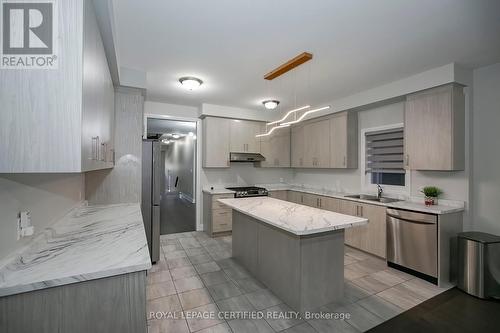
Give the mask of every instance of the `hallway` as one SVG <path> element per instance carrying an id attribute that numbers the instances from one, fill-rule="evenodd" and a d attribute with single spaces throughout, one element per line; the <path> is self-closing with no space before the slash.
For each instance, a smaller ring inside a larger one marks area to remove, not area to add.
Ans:
<path id="1" fill-rule="evenodd" d="M 161 200 L 160 221 L 160 235 L 192 231 L 196 231 L 196 205 L 184 199 L 181 199 L 178 192 L 172 192 L 168 193 L 164 193 Z"/>

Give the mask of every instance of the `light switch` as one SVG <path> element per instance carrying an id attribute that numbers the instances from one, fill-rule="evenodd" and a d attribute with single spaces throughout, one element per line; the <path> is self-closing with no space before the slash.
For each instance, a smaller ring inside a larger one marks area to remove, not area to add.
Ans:
<path id="1" fill-rule="evenodd" d="M 17 233 L 17 237 L 18 241 L 21 237 L 30 236 L 34 234 L 34 227 L 31 222 L 31 215 L 29 211 L 21 211 L 19 214 L 18 223 Z"/>

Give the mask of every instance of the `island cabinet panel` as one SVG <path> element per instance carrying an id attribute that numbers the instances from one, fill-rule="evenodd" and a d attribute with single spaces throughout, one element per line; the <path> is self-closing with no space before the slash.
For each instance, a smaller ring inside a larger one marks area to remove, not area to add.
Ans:
<path id="1" fill-rule="evenodd" d="M 406 168 L 412 170 L 434 170 L 443 171 L 464 170 L 465 162 L 465 97 L 463 91 L 463 86 L 456 84 L 451 84 L 412 94 L 407 96 L 405 107 L 405 148 Z"/>
<path id="2" fill-rule="evenodd" d="M 288 200 L 288 192 L 290 191 L 281 190 L 279 191 L 269 191 L 269 197 L 270 197 L 286 201 Z"/>
<path id="3" fill-rule="evenodd" d="M 382 206 L 359 203 L 347 200 L 341 200 L 340 213 L 367 218 L 369 220 L 367 225 L 346 229 L 345 236 L 345 244 L 355 247 L 364 251 L 378 256 L 384 258 L 386 257 L 386 208 Z"/>
<path id="4" fill-rule="evenodd" d="M 328 119 L 324 120 L 321 120 L 308 123 L 304 126 L 304 167 L 309 168 L 330 168 L 330 124 Z"/>
<path id="5" fill-rule="evenodd" d="M 255 136 L 261 133 L 261 128 L 262 122 L 244 120 L 234 119 L 230 119 L 230 152 L 251 153 L 260 153 L 261 149 L 260 142 L 260 137 Z"/>
<path id="6" fill-rule="evenodd" d="M 290 128 L 283 128 L 274 131 L 274 132 L 267 136 L 261 137 L 261 153 L 265 158 L 266 160 L 259 163 L 259 167 L 290 167 Z M 265 125 L 261 125 L 261 132 L 265 133 L 267 129 Z"/>
<path id="7" fill-rule="evenodd" d="M 230 146 L 230 135 L 229 137 L 230 129 L 230 120 L 225 118 L 207 117 L 202 120 L 203 142 L 203 168 L 229 168 L 230 164 L 229 160 Z"/>
<path id="8" fill-rule="evenodd" d="M 305 149 L 304 128 L 304 124 L 298 125 L 291 128 L 291 166 L 295 168 L 299 168 L 304 167 L 304 153 Z"/>
<path id="9" fill-rule="evenodd" d="M 146 271 L 140 271 L 106 278 L 91 280 L 13 295 L 0 298 L 0 332 L 5 333 L 32 332 L 43 333 L 63 332 L 80 333 L 86 333 L 90 332 L 101 333 L 117 332 L 124 333 L 147 333 L 146 310 Z"/>
<path id="10" fill-rule="evenodd" d="M 357 133 L 358 127 L 358 120 L 357 113 L 353 112 L 344 112 L 333 115 L 330 119 L 330 168 L 358 168 L 358 137 Z"/>

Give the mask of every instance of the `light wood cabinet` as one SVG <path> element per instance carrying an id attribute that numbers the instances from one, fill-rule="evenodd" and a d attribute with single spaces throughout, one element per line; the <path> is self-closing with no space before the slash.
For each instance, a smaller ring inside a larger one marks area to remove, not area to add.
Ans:
<path id="1" fill-rule="evenodd" d="M 405 107 L 405 168 L 412 170 L 440 170 L 444 171 L 463 170 L 465 165 L 465 98 L 462 85 L 451 84 L 412 94 L 407 96 Z"/>
<path id="2" fill-rule="evenodd" d="M 333 115 L 330 119 L 330 168 L 358 168 L 358 137 L 357 133 L 358 129 L 358 118 L 356 112 L 344 112 Z"/>
<path id="3" fill-rule="evenodd" d="M 230 119 L 230 152 L 251 153 L 260 153 L 261 149 L 260 144 L 260 137 L 255 136 L 261 133 L 261 128 L 262 122 L 243 120 L 234 119 Z"/>
<path id="4" fill-rule="evenodd" d="M 4 69 L 0 70 L 0 99 L 2 103 L 0 120 L 0 173 L 49 173 L 82 172 L 113 167 L 114 90 L 92 1 L 85 1 L 62 1 L 59 5 L 60 17 L 73 24 L 59 24 L 58 36 L 59 64 L 57 69 L 37 70 L 16 70 Z"/>
<path id="5" fill-rule="evenodd" d="M 291 166 L 297 168 L 304 167 L 304 147 L 305 143 L 304 132 L 304 124 L 298 125 L 291 128 Z"/>
<path id="6" fill-rule="evenodd" d="M 221 234 L 229 234 L 232 230 L 232 209 L 218 202 L 219 199 L 230 198 L 234 198 L 234 194 L 227 194 L 213 195 L 209 193 L 204 193 L 203 198 L 203 220 L 204 230 L 207 234 L 211 236 L 215 236 Z"/>
<path id="7" fill-rule="evenodd" d="M 328 168 L 330 165 L 330 124 L 328 119 L 324 120 L 321 120 L 308 123 L 304 125 L 304 167 L 309 168 Z"/>
<path id="8" fill-rule="evenodd" d="M 268 136 L 261 137 L 261 153 L 267 160 L 260 162 L 260 167 L 290 167 L 290 128 L 284 128 L 276 130 Z M 264 133 L 266 130 L 266 126 L 261 124 L 261 133 Z"/>
<path id="9" fill-rule="evenodd" d="M 279 190 L 277 191 L 269 191 L 269 197 L 286 201 L 290 201 L 288 199 L 288 192 L 290 191 L 283 190 Z"/>
<path id="10" fill-rule="evenodd" d="M 230 120 L 225 118 L 207 117 L 202 120 L 203 134 L 203 168 L 228 168 L 230 165 L 229 159 L 230 147 Z"/>
<path id="11" fill-rule="evenodd" d="M 378 256 L 384 258 L 386 257 L 386 208 L 382 206 L 366 204 L 347 200 L 341 200 L 340 211 L 343 214 L 367 218 L 369 221 L 367 225 L 349 228 L 345 230 L 345 243 L 349 245 Z"/>

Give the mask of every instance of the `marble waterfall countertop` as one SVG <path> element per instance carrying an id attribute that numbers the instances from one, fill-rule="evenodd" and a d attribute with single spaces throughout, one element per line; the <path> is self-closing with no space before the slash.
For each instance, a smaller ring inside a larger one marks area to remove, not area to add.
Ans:
<path id="1" fill-rule="evenodd" d="M 150 269 L 151 265 L 141 211 L 139 204 L 121 204 L 117 205 L 87 206 L 75 208 L 59 221 L 47 228 L 19 253 L 13 253 L 0 268 L 0 296 L 5 296 L 30 291 L 133 272 Z"/>
<path id="2" fill-rule="evenodd" d="M 309 235 L 353 227 L 367 224 L 368 220 L 364 218 L 347 215 L 324 210 L 293 203 L 268 197 L 252 197 L 246 198 L 219 199 L 218 201 L 226 205 L 235 210 L 278 228 L 299 236 Z"/>

